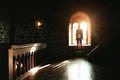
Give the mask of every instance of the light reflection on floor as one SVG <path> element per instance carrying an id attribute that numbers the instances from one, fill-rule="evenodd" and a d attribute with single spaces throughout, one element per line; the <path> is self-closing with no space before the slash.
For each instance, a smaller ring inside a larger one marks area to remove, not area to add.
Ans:
<path id="1" fill-rule="evenodd" d="M 52 64 L 47 65 L 46 67 L 46 64 L 44 68 L 44 65 L 42 68 L 36 69 L 38 70 L 34 72 L 37 72 L 33 74 L 35 75 L 30 75 L 24 79 L 22 80 L 94 80 L 94 76 L 93 78 L 94 73 L 92 68 L 93 68 L 91 63 L 90 63 L 86 60 L 81 58 L 79 59 L 71 60 L 67 60 L 60 62 Z"/>
<path id="2" fill-rule="evenodd" d="M 68 80 L 94 80 L 93 77 L 92 64 L 91 64 L 84 59 L 77 59 L 75 60 L 70 62 L 67 67 L 67 72 Z"/>

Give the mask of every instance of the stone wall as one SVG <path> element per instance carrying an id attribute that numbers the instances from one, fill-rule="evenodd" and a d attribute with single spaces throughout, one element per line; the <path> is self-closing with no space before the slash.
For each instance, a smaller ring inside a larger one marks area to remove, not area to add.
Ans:
<path id="1" fill-rule="evenodd" d="M 0 44 L 3 43 L 9 43 L 9 27 L 8 23 L 7 23 L 4 21 L 0 21 Z"/>
<path id="2" fill-rule="evenodd" d="M 9 27 L 10 29 L 9 24 L 9 18 L 8 14 L 9 14 L 7 9 L 2 5 L 0 5 L 0 44 L 4 43 L 6 43 L 4 44 L 9 43 Z"/>

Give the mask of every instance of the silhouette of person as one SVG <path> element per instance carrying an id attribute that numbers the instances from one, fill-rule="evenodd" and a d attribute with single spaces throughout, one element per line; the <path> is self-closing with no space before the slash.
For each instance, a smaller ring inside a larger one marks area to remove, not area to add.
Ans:
<path id="1" fill-rule="evenodd" d="M 80 25 L 78 25 L 78 29 L 76 29 L 76 34 L 77 46 L 82 46 L 83 33 L 82 29 L 80 29 Z"/>

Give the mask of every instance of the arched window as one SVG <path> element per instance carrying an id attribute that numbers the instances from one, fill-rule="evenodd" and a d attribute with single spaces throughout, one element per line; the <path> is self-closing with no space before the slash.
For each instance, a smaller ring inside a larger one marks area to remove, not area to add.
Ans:
<path id="1" fill-rule="evenodd" d="M 83 34 L 81 35 L 83 35 L 82 42 L 82 46 L 91 46 L 91 25 L 89 16 L 85 13 L 83 12 L 78 12 L 76 13 L 72 16 L 71 16 L 69 24 L 69 32 L 68 30 L 69 34 L 68 32 L 69 38 L 69 46 L 76 46 L 77 45 L 76 36 L 76 28 L 77 30 L 79 25 L 82 30 Z"/>

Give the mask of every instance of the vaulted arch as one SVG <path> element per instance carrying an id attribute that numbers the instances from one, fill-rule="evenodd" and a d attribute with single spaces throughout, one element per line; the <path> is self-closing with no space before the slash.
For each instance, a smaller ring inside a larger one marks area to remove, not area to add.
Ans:
<path id="1" fill-rule="evenodd" d="M 83 12 L 77 12 L 71 16 L 69 24 L 69 32 L 68 30 L 69 34 L 68 33 L 69 37 L 69 46 L 76 46 L 77 45 L 76 38 L 75 33 L 76 35 L 76 29 L 78 29 L 78 25 L 75 25 L 75 23 L 82 25 L 81 26 L 82 31 L 83 29 L 83 34 L 82 45 L 85 46 L 91 46 L 91 24 L 89 16 L 85 13 Z"/>

